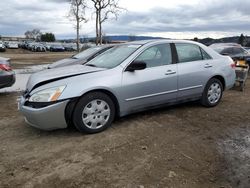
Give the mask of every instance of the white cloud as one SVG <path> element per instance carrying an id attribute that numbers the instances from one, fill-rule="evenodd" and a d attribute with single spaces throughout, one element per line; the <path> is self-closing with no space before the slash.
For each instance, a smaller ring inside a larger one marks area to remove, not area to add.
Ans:
<path id="1" fill-rule="evenodd" d="M 249 12 L 250 2 L 243 0 L 223 0 L 219 1 L 211 0 L 170 0 L 135 0 L 120 0 L 120 5 L 128 10 L 120 15 L 118 21 L 112 20 L 104 23 L 104 31 L 106 35 L 113 34 L 125 34 L 148 35 L 165 37 L 170 38 L 174 38 L 213 37 L 217 38 L 225 36 L 236 35 L 242 33 L 250 35 L 250 16 Z M 55 33 L 57 37 L 69 37 L 73 38 L 75 35 L 75 30 L 73 24 L 66 16 L 68 13 L 70 6 L 67 0 L 1 0 L 0 5 L 1 9 L 0 14 L 0 35 L 22 35 L 26 31 L 35 28 L 39 28 L 44 32 L 51 32 Z M 86 24 L 82 24 L 81 36 L 94 36 L 95 30 L 95 25 L 92 13 L 93 9 L 87 11 L 90 21 Z"/>

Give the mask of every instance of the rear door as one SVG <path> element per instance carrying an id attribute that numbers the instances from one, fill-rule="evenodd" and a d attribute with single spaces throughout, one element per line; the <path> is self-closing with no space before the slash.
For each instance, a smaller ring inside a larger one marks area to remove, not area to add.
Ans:
<path id="1" fill-rule="evenodd" d="M 201 48 L 197 45 L 189 43 L 175 43 L 178 58 L 178 62 L 177 66 L 178 72 L 178 98 L 179 100 L 191 98 L 201 96 L 204 88 L 208 80 L 211 76 L 213 74 L 213 70 L 214 68 L 212 62 L 213 61 L 211 57 Z"/>

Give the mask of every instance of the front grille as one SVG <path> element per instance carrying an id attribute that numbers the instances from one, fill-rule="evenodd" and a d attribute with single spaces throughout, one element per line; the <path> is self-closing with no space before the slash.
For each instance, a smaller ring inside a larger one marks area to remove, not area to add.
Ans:
<path id="1" fill-rule="evenodd" d="M 24 105 L 29 107 L 37 109 L 46 107 L 56 103 L 58 102 L 32 102 L 26 101 Z"/>

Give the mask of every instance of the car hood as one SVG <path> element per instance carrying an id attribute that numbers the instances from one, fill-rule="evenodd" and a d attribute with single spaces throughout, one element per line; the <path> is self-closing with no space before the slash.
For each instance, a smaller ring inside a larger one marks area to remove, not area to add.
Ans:
<path id="1" fill-rule="evenodd" d="M 31 75 L 28 81 L 27 86 L 28 91 L 30 91 L 37 87 L 38 87 L 47 83 L 70 77 L 85 74 L 87 74 L 100 71 L 107 70 L 104 68 L 99 68 L 81 65 L 72 65 L 74 66 L 70 66 L 52 69 L 47 69 L 40 72 L 35 73 Z"/>
<path id="2" fill-rule="evenodd" d="M 55 68 L 63 66 L 66 64 L 71 63 L 75 61 L 75 59 L 69 58 L 65 58 L 67 59 L 63 59 L 55 62 L 48 66 L 48 68 Z"/>

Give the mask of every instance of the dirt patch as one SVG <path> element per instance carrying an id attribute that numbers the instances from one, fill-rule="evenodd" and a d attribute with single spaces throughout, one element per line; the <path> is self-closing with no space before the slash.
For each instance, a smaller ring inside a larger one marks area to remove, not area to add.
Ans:
<path id="1" fill-rule="evenodd" d="M 42 64 L 48 64 L 56 61 L 62 59 L 70 57 L 76 53 L 70 52 L 32 52 L 27 50 L 21 49 L 7 49 L 7 51 L 3 53 L 0 54 L 1 57 L 11 58 L 11 61 L 13 68 L 23 68 L 23 66 L 37 65 Z"/>
<path id="2" fill-rule="evenodd" d="M 209 109 L 201 106 L 197 103 L 188 103 L 133 115 L 117 120 L 110 129 L 102 133 L 94 135 L 83 135 L 72 129 L 68 129 L 49 132 L 40 131 L 26 125 L 22 117 L 17 111 L 16 105 L 17 93 L 5 94 L 0 94 L 0 111 L 1 117 L 0 124 L 1 128 L 0 137 L 0 187 L 133 187 L 245 187 L 249 181 L 249 144 L 249 126 L 250 118 L 248 114 L 250 110 L 249 85 L 248 83 L 245 93 L 233 90 L 226 92 L 221 104 L 217 107 Z"/>
<path id="3" fill-rule="evenodd" d="M 232 130 L 231 129 L 229 133 L 231 136 L 219 142 L 219 148 L 218 146 L 220 153 L 225 157 L 226 167 L 225 165 L 226 170 L 225 170 L 224 174 L 227 179 L 233 186 L 234 187 L 240 187 L 244 188 L 249 186 L 250 184 L 250 124 L 249 122 L 245 125 L 243 125 Z"/>

